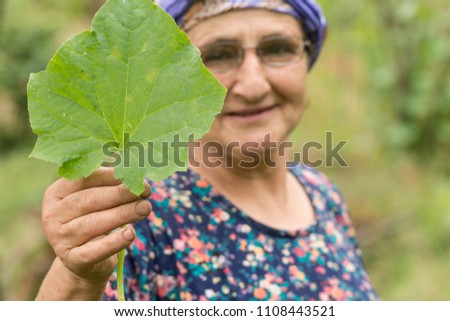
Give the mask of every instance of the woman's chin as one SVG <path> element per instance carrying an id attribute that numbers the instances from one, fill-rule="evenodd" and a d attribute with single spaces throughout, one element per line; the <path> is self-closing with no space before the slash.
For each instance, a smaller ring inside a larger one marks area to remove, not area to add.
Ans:
<path id="1" fill-rule="evenodd" d="M 214 155 L 219 157 L 213 160 L 215 161 L 219 159 L 228 165 L 227 167 L 239 165 L 243 169 L 254 169 L 264 167 L 275 167 L 277 160 L 287 151 L 282 151 L 279 147 L 286 148 L 285 144 L 281 144 L 282 140 L 279 133 L 271 131 L 261 131 L 258 133 L 254 132 L 250 133 L 241 133 L 238 135 L 217 136 L 207 135 L 201 141 L 201 148 L 200 152 L 203 159 L 208 158 L 208 163 L 211 163 L 209 156 Z"/>

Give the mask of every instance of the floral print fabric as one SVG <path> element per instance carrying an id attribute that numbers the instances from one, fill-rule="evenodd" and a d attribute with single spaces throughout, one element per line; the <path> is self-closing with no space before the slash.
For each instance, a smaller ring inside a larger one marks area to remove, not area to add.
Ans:
<path id="1" fill-rule="evenodd" d="M 127 253 L 125 267 L 125 292 L 128 300 L 378 300 L 378 296 L 373 287 L 364 267 L 349 213 L 338 190 L 322 173 L 304 166 L 298 166 L 290 169 L 304 188 L 310 199 L 315 212 L 315 223 L 306 229 L 291 231 L 278 230 L 257 222 L 238 209 L 205 180 L 193 171 L 179 172 L 161 182 L 150 182 L 154 193 L 149 197 L 154 209 L 148 219 L 135 224 L 137 236 Z M 106 289 L 104 300 L 117 300 L 116 274 L 114 272 Z"/>

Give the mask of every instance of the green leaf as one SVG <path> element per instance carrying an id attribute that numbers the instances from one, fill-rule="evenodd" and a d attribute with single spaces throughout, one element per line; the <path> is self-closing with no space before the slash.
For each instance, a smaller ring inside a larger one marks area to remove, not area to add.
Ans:
<path id="1" fill-rule="evenodd" d="M 148 177 L 157 181 L 165 178 L 178 170 L 185 170 L 187 166 L 187 147 L 174 146 L 172 142 L 185 142 L 199 138 L 206 133 L 223 104 L 226 91 L 203 65 L 198 51 L 166 12 L 150 0 L 108 0 L 95 16 L 91 30 L 76 35 L 65 42 L 50 61 L 45 71 L 30 75 L 28 86 L 28 105 L 32 129 L 39 136 L 31 156 L 55 163 L 59 166 L 59 174 L 69 179 L 76 179 L 90 174 L 115 152 L 115 175 L 136 195 L 143 191 L 143 178 Z"/>

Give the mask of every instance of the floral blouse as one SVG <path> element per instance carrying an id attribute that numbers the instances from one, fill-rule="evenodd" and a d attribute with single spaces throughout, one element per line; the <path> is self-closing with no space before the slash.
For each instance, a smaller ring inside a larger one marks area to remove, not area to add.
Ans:
<path id="1" fill-rule="evenodd" d="M 304 188 L 311 201 L 315 214 L 315 223 L 305 229 L 288 231 L 271 228 L 254 220 L 237 208 L 204 179 L 193 171 L 178 172 L 161 182 L 150 182 L 153 190 L 150 200 L 154 209 L 147 220 L 135 223 L 137 236 L 127 253 L 125 264 L 125 293 L 127 300 L 379 300 L 378 296 L 372 285 L 364 267 L 349 213 L 337 188 L 319 171 L 303 166 L 298 166 L 290 169 Z M 113 273 L 104 295 L 104 300 L 117 300 L 116 273 Z"/>

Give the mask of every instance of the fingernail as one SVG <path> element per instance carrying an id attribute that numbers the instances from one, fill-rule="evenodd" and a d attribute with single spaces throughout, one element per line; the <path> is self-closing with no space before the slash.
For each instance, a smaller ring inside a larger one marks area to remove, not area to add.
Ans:
<path id="1" fill-rule="evenodd" d="M 147 216 L 150 214 L 151 210 L 151 206 L 150 202 L 146 201 L 147 200 L 143 200 L 136 203 L 135 207 L 136 213 L 142 216 Z"/>
<path id="2" fill-rule="evenodd" d="M 145 199 L 149 197 L 151 193 L 151 189 L 148 183 L 146 182 L 144 182 L 145 190 L 140 195 L 141 198 Z"/>
<path id="3" fill-rule="evenodd" d="M 125 229 L 122 234 L 125 240 L 130 241 L 132 241 L 133 240 L 135 236 L 133 230 L 129 228 L 125 228 Z"/>

